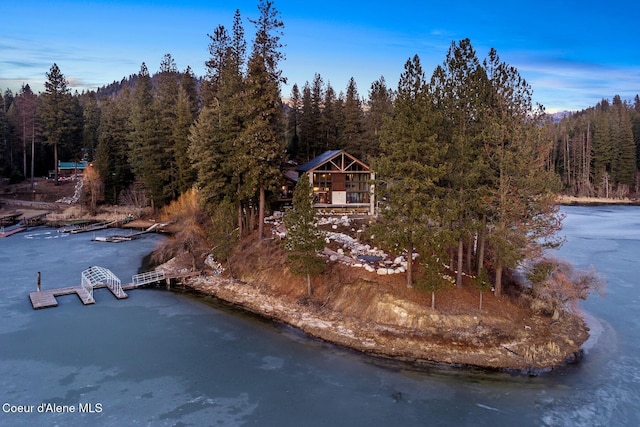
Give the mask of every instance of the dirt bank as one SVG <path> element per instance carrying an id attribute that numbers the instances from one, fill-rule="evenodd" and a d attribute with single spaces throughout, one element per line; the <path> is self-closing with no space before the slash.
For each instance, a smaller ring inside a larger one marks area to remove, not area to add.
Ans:
<path id="1" fill-rule="evenodd" d="M 254 313 L 295 327 L 312 336 L 369 354 L 387 357 L 419 365 L 423 362 L 438 362 L 528 373 L 537 373 L 579 360 L 581 353 L 580 347 L 588 337 L 588 329 L 581 317 L 568 314 L 555 323 L 550 317 L 533 314 L 525 304 L 521 304 L 509 297 L 497 298 L 486 292 L 483 296 L 483 308 L 479 311 L 479 292 L 467 286 L 460 289 L 452 286 L 436 294 L 436 310 L 430 309 L 430 294 L 405 287 L 403 275 L 382 276 L 357 268 L 331 262 L 327 272 L 314 280 L 313 295 L 307 298 L 302 278 L 290 274 L 284 262 L 284 254 L 276 242 L 245 242 L 232 261 L 234 280 L 228 274 L 198 277 L 187 282 L 188 287 L 203 294 L 210 295 Z"/>

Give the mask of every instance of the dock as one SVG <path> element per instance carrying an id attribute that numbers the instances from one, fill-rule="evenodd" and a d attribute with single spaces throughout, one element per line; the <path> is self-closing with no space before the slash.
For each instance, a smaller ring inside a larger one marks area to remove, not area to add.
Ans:
<path id="1" fill-rule="evenodd" d="M 58 232 L 63 233 L 77 234 L 82 233 L 91 232 L 108 228 L 117 228 L 121 227 L 134 219 L 132 215 L 128 215 L 123 218 L 116 220 L 102 222 L 96 223 L 80 223 L 70 227 L 63 228 L 58 230 Z"/>
<path id="2" fill-rule="evenodd" d="M 13 228 L 9 230 L 5 230 L 3 226 L 1 231 L 0 232 L 0 238 L 2 238 L 7 237 L 12 235 L 26 230 L 28 228 L 24 227 L 19 227 Z"/>
<path id="3" fill-rule="evenodd" d="M 42 290 L 38 280 L 38 290 L 29 294 L 30 301 L 34 309 L 39 309 L 59 306 L 56 297 L 68 295 L 76 294 L 84 305 L 90 305 L 96 303 L 93 294 L 93 289 L 108 288 L 117 299 L 125 299 L 129 296 L 123 291 L 127 291 L 143 287 L 153 283 L 158 283 L 164 280 L 168 281 L 173 279 L 190 277 L 201 273 L 192 272 L 181 274 L 174 274 L 168 275 L 162 271 L 153 271 L 137 274 L 132 277 L 132 282 L 127 284 L 121 284 L 119 279 L 109 270 L 98 266 L 94 266 L 82 272 L 81 284 L 77 286 L 72 286 Z"/>
<path id="4" fill-rule="evenodd" d="M 21 214 L 23 213 L 18 213 L 14 212 L 14 213 L 5 214 L 0 216 L 0 225 L 10 225 L 15 223 L 18 222 L 18 218 L 23 215 Z"/>
<path id="5" fill-rule="evenodd" d="M 21 213 L 16 213 L 5 215 L 0 217 L 0 238 L 4 238 L 23 231 L 27 230 L 29 226 L 37 224 L 43 220 L 50 212 L 41 212 L 28 216 Z M 18 223 L 7 228 L 3 225 L 12 223 L 17 221 Z"/>
<path id="6" fill-rule="evenodd" d="M 145 230 L 125 235 L 98 236 L 93 238 L 92 241 L 103 242 L 121 242 L 134 240 L 140 237 L 145 234 L 155 230 L 155 229 L 163 226 L 167 224 L 156 223 L 145 229 Z"/>
<path id="7" fill-rule="evenodd" d="M 93 297 L 89 292 L 81 286 L 70 286 L 72 287 L 67 287 L 48 290 L 44 290 L 33 292 L 29 295 L 33 308 L 37 309 L 49 307 L 54 307 L 58 305 L 56 298 L 58 296 L 77 294 L 84 305 L 92 304 L 96 303 Z"/>

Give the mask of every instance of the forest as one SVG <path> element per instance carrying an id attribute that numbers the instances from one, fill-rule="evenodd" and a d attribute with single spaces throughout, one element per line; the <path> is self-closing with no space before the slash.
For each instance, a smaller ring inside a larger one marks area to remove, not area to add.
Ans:
<path id="1" fill-rule="evenodd" d="M 144 62 L 137 73 L 90 92 L 72 93 L 62 70 L 54 63 L 46 74 L 45 92 L 36 94 L 25 84 L 17 94 L 4 90 L 0 107 L 0 173 L 6 183 L 48 176 L 59 161 L 91 161 L 92 201 L 104 204 L 135 204 L 161 209 L 195 188 L 216 237 L 231 242 L 255 230 L 263 237 L 264 219 L 286 166 L 302 163 L 327 150 L 342 149 L 370 164 L 376 172 L 376 189 L 383 204 L 375 237 L 397 252 L 420 253 L 418 271 L 408 270 L 407 285 L 432 286 L 429 271 L 446 261 L 458 271 L 457 283 L 461 285 L 463 272 L 482 278 L 491 275 L 496 294 L 501 293 L 503 273 L 527 257 L 536 257 L 545 246 L 559 244 L 555 237 L 561 221 L 555 201 L 558 194 L 605 197 L 635 197 L 640 183 L 640 97 L 632 104 L 615 97 L 586 110 L 569 113 L 558 121 L 532 102 L 532 89 L 515 68 L 503 62 L 494 48 L 481 59 L 468 39 L 453 41 L 443 62 L 427 76 L 417 55 L 408 59 L 395 89 L 383 77 L 371 83 L 364 97 L 352 77 L 346 88 L 337 91 L 316 72 L 307 82 L 292 85 L 291 94 L 281 95 L 284 24 L 271 1 L 259 1 L 259 18 L 247 20 L 255 30 L 251 45 L 246 42 L 243 17 L 237 10 L 231 29 L 220 25 L 208 36 L 207 75 L 196 76 L 190 68 L 179 71 L 171 54 L 161 57 L 158 70 L 152 74 Z"/>

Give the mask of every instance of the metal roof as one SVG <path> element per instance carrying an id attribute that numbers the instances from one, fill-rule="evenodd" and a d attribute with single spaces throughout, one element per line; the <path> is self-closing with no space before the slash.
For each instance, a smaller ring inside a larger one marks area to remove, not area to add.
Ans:
<path id="1" fill-rule="evenodd" d="M 67 162 L 59 161 L 58 164 L 58 169 L 84 169 L 88 166 L 88 162 L 84 161 L 76 162 Z"/>
<path id="2" fill-rule="evenodd" d="M 306 163 L 298 167 L 297 170 L 301 172 L 306 172 L 313 169 L 326 162 L 330 160 L 334 157 L 340 154 L 344 150 L 330 150 L 323 153 Z"/>

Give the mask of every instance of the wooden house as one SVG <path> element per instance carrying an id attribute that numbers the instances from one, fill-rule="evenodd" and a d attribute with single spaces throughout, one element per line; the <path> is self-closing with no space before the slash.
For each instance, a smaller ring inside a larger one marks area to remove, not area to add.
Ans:
<path id="1" fill-rule="evenodd" d="M 327 151 L 306 163 L 296 168 L 298 174 L 307 173 L 313 190 L 315 205 L 318 209 L 362 212 L 367 212 L 370 216 L 374 214 L 375 199 L 372 181 L 375 177 L 369 166 L 342 150 Z"/>

